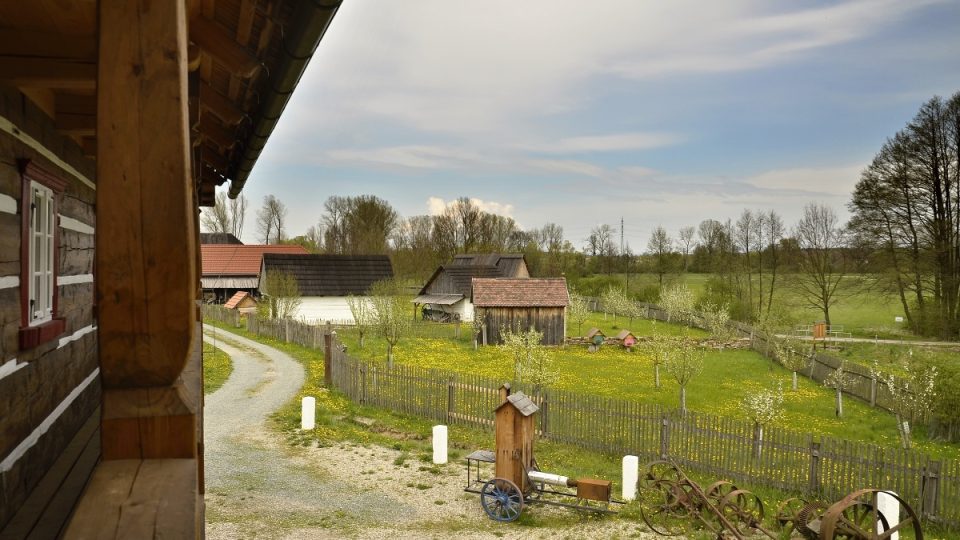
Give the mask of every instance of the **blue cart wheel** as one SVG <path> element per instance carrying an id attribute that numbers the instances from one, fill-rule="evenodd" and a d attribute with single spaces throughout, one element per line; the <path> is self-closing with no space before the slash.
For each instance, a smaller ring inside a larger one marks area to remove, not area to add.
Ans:
<path id="1" fill-rule="evenodd" d="M 520 516 L 524 502 L 523 494 L 515 484 L 509 480 L 501 478 L 493 478 L 484 484 L 481 491 L 481 505 L 486 514 L 492 519 L 501 522 L 512 522 Z"/>

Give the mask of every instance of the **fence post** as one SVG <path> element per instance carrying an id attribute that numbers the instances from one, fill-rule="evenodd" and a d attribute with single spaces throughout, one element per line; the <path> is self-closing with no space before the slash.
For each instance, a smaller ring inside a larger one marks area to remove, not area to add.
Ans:
<path id="1" fill-rule="evenodd" d="M 450 377 L 447 382 L 447 405 L 446 416 L 448 425 L 451 421 L 451 416 L 455 411 L 455 377 Z"/>
<path id="2" fill-rule="evenodd" d="M 661 421 L 660 432 L 660 455 L 661 459 L 667 459 L 669 454 L 669 426 L 670 422 L 667 417 L 663 417 Z"/>
<path id="3" fill-rule="evenodd" d="M 360 397 L 360 404 L 362 405 L 366 403 L 366 374 L 367 370 L 366 365 L 359 365 L 360 373 L 360 384 L 361 388 Z"/>
<path id="4" fill-rule="evenodd" d="M 546 392 L 544 392 L 541 396 L 540 412 L 541 434 L 542 437 L 548 437 L 548 429 L 549 425 L 548 421 L 549 415 L 549 405 Z"/>
<path id="5" fill-rule="evenodd" d="M 876 407 L 877 385 L 877 381 L 876 377 L 871 377 L 870 398 L 870 407 Z"/>
<path id="6" fill-rule="evenodd" d="M 937 461 L 931 461 L 922 476 L 921 482 L 921 504 L 920 513 L 921 517 L 932 516 L 936 515 L 939 496 L 939 481 L 941 466 L 941 462 Z"/>
<path id="7" fill-rule="evenodd" d="M 284 319 L 284 341 L 287 343 L 291 342 L 290 341 L 290 323 L 289 319 Z"/>
<path id="8" fill-rule="evenodd" d="M 324 336 L 324 382 L 325 386 L 330 387 L 332 386 L 332 352 L 333 348 L 332 339 L 332 333 L 328 331 Z"/>
<path id="9" fill-rule="evenodd" d="M 810 493 L 813 494 L 819 493 L 821 488 L 820 469 L 821 456 L 820 455 L 821 443 L 812 441 L 810 448 L 810 464 L 808 488 Z"/>

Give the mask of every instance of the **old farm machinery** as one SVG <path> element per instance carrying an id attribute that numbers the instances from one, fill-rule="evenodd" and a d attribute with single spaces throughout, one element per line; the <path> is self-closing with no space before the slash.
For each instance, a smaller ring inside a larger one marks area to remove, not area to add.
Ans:
<path id="1" fill-rule="evenodd" d="M 540 471 L 533 453 L 536 426 L 534 415 L 540 409 L 529 397 L 520 392 L 511 394 L 509 384 L 500 388 L 501 405 L 495 410 L 495 451 L 479 450 L 467 456 L 467 483 L 465 491 L 479 494 L 482 509 L 492 519 L 503 522 L 514 521 L 519 517 L 525 506 L 539 504 L 600 513 L 616 513 L 610 505 L 623 503 L 611 498 L 611 481 L 588 478 L 575 479 Z M 482 464 L 493 464 L 495 477 L 486 479 L 481 468 Z"/>
<path id="2" fill-rule="evenodd" d="M 674 463 L 667 461 L 656 461 L 646 465 L 646 470 L 641 476 L 641 516 L 651 530 L 665 536 L 682 535 L 684 524 L 694 520 L 718 538 L 732 537 L 740 539 L 761 534 L 774 539 L 793 536 L 794 532 L 810 540 L 835 539 L 878 540 L 897 537 L 898 533 L 906 533 L 916 540 L 923 540 L 923 534 L 919 518 L 906 501 L 892 493 L 876 489 L 859 489 L 833 504 L 796 498 L 788 499 L 777 506 L 775 520 L 782 532 L 776 533 L 764 526 L 765 510 L 762 500 L 756 495 L 727 481 L 716 481 L 705 489 L 691 479 Z"/>
<path id="3" fill-rule="evenodd" d="M 770 520 L 760 497 L 723 479 L 703 488 L 672 461 L 660 460 L 646 464 L 638 474 L 640 517 L 652 531 L 665 536 L 684 534 L 691 523 L 717 537 L 742 539 L 762 535 L 775 539 L 800 535 L 810 540 L 821 539 L 896 540 L 900 534 L 915 540 L 924 539 L 919 517 L 905 501 L 895 494 L 877 489 L 858 490 L 833 503 L 793 498 L 780 503 Z M 573 478 L 541 471 L 534 456 L 533 448 L 536 435 L 535 415 L 539 409 L 535 402 L 521 392 L 511 394 L 509 384 L 500 388 L 500 404 L 495 411 L 495 451 L 479 450 L 467 455 L 467 480 L 465 491 L 478 494 L 483 511 L 493 520 L 507 523 L 518 519 L 527 505 L 545 505 L 613 515 L 624 502 L 611 498 L 611 481 L 589 478 Z M 486 479 L 483 468 L 494 468 L 494 476 Z"/>

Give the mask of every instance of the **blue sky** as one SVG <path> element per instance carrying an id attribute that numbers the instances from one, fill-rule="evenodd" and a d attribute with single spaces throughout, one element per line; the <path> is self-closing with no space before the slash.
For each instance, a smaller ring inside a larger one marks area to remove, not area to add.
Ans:
<path id="1" fill-rule="evenodd" d="M 439 0 L 346 0 L 340 9 L 245 188 L 251 207 L 244 237 L 253 242 L 255 211 L 266 194 L 274 194 L 289 206 L 289 234 L 297 235 L 320 219 L 323 201 L 331 195 L 374 194 L 388 200 L 405 216 L 435 212 L 460 195 L 475 198 L 488 210 L 512 216 L 525 229 L 556 221 L 578 247 L 595 224 L 625 222 L 626 238 L 635 251 L 642 251 L 652 228 L 661 224 L 674 234 L 682 226 L 737 216 L 743 208 L 778 210 L 791 226 L 804 204 L 817 200 L 842 212 L 860 172 L 886 139 L 906 124 L 922 103 L 934 95 L 948 96 L 960 90 L 960 2 L 935 0 L 826 2 L 683 1 Z"/>

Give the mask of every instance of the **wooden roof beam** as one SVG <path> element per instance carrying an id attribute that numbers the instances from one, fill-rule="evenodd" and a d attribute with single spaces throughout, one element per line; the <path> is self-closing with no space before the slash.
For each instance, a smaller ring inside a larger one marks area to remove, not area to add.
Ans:
<path id="1" fill-rule="evenodd" d="M 233 36 L 220 25 L 204 17 L 200 16 L 190 21 L 190 40 L 201 48 L 204 52 L 224 65 L 227 70 L 239 77 L 250 78 L 256 73 L 260 66 L 260 61 L 254 54 L 236 42 Z"/>
<path id="2" fill-rule="evenodd" d="M 222 174 L 225 174 L 229 167 L 229 163 L 228 159 L 218 152 L 209 147 L 205 147 L 201 153 L 201 160 L 208 165 Z"/>
<path id="3" fill-rule="evenodd" d="M 80 60 L 93 63 L 97 57 L 97 44 L 95 36 L 69 36 L 56 33 L 47 33 L 10 28 L 0 28 L 0 50 L 7 56 L 69 60 Z"/>
<path id="4" fill-rule="evenodd" d="M 237 125 L 242 121 L 245 115 L 243 111 L 232 101 L 218 92 L 210 84 L 202 83 L 200 89 L 200 105 L 204 108 L 212 113 L 225 123 L 231 125 Z"/>
<path id="5" fill-rule="evenodd" d="M 218 123 L 210 114 L 201 114 L 199 128 L 202 136 L 217 145 L 222 149 L 227 149 L 232 148 L 237 141 L 235 135 L 227 128 Z"/>
<path id="6" fill-rule="evenodd" d="M 16 56 L 0 56 L 0 82 L 11 86 L 24 87 L 40 87 L 56 89 L 92 90 L 96 88 L 97 67 L 95 63 L 47 58 L 35 58 Z"/>
<path id="7" fill-rule="evenodd" d="M 92 136 L 96 133 L 96 115 L 88 115 L 65 113 L 58 112 L 55 119 L 55 125 L 56 129 L 69 135 Z"/>

